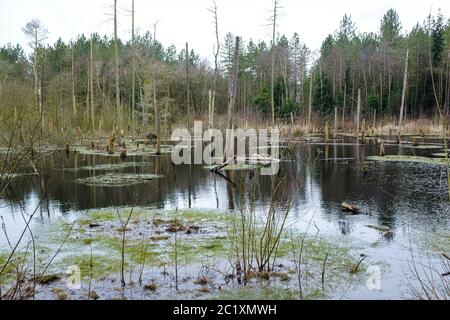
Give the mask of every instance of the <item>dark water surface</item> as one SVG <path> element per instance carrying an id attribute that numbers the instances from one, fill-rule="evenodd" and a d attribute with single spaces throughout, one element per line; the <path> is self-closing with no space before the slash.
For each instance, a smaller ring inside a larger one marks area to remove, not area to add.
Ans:
<path id="1" fill-rule="evenodd" d="M 428 164 L 396 162 L 366 162 L 366 157 L 379 154 L 374 140 L 362 145 L 345 144 L 338 140 L 337 144 L 299 144 L 283 151 L 286 161 L 282 163 L 280 172 L 288 180 L 280 186 L 293 194 L 294 205 L 291 214 L 298 228 L 306 230 L 312 220 L 315 232 L 350 246 L 359 254 L 368 255 L 366 264 L 380 267 L 381 273 L 381 290 L 371 290 L 363 284 L 352 287 L 346 292 L 337 294 L 334 298 L 379 299 L 408 298 L 410 294 L 405 276 L 409 271 L 412 250 L 424 250 L 427 238 L 437 249 L 450 251 L 446 244 L 450 244 L 450 206 L 448 200 L 446 173 L 445 166 Z M 237 205 L 237 190 L 224 178 L 211 173 L 202 166 L 173 166 L 169 154 L 158 157 L 129 157 L 125 162 L 136 162 L 136 167 L 114 170 L 73 170 L 81 167 L 124 162 L 120 158 L 109 158 L 71 153 L 57 152 L 42 159 L 36 167 L 42 176 L 28 176 L 14 179 L 12 185 L 13 195 L 9 190 L 0 201 L 0 214 L 3 218 L 11 241 L 17 240 L 23 228 L 23 219 L 19 212 L 20 205 L 30 214 L 37 208 L 45 185 L 47 193 L 35 219 L 35 224 L 51 224 L 56 217 L 94 208 L 142 206 L 157 209 L 173 210 L 178 209 L 216 209 L 220 211 L 234 210 Z M 129 187 L 91 187 L 75 182 L 79 179 L 112 172 L 120 173 L 159 174 L 164 178 Z M 434 153 L 444 152 L 439 149 L 422 150 L 388 145 L 385 152 L 390 155 L 409 155 L 430 156 Z M 257 202 L 258 209 L 262 211 L 268 207 L 272 183 L 271 178 L 260 176 L 256 173 L 263 195 Z M 339 207 L 344 200 L 361 208 L 362 214 L 355 216 L 344 214 Z M 248 179 L 248 171 L 226 173 L 230 180 Z M 387 227 L 392 231 L 384 234 L 367 225 Z M 0 246 L 7 245 L 3 232 L 0 236 Z"/>

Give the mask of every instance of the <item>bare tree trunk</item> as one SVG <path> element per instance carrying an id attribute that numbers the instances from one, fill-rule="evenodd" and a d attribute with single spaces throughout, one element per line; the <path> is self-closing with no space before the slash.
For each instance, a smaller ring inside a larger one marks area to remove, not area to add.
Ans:
<path id="1" fill-rule="evenodd" d="M 228 117 L 228 129 L 233 129 L 234 125 L 234 111 L 235 107 L 236 97 L 238 82 L 238 74 L 240 58 L 240 38 L 236 37 L 235 51 L 234 56 L 234 62 L 233 69 L 231 77 L 229 81 L 229 94 Z M 226 151 L 224 157 L 224 162 L 226 161 L 227 156 L 231 154 L 232 150 L 230 150 L 233 143 L 226 138 Z"/>
<path id="2" fill-rule="evenodd" d="M 383 107 L 383 101 L 384 103 L 383 96 L 384 92 L 383 83 L 383 78 L 380 72 L 380 114 L 382 113 Z"/>
<path id="3" fill-rule="evenodd" d="M 344 89 L 344 98 L 343 107 L 342 124 L 342 130 L 345 130 L 345 118 L 347 95 L 347 85 L 345 82 Z"/>
<path id="4" fill-rule="evenodd" d="M 334 131 L 333 138 L 336 139 L 337 139 L 338 122 L 338 109 L 335 105 L 335 116 L 334 127 Z"/>
<path id="5" fill-rule="evenodd" d="M 218 19 L 217 6 L 215 1 L 213 1 L 214 5 L 213 9 L 209 11 L 213 13 L 215 27 L 216 43 L 216 48 L 214 52 L 215 64 L 213 87 L 211 102 L 210 115 L 210 127 L 213 128 L 214 126 L 215 100 L 216 98 L 217 82 L 219 74 L 219 70 L 218 59 L 220 51 L 219 29 L 218 28 Z"/>
<path id="6" fill-rule="evenodd" d="M 309 102 L 308 116 L 307 125 L 307 132 L 310 133 L 311 131 L 311 126 L 312 108 L 312 104 L 313 88 L 314 74 L 312 71 L 310 79 L 310 83 Z"/>
<path id="7" fill-rule="evenodd" d="M 90 94 L 90 100 L 91 118 L 92 130 L 95 131 L 95 121 L 94 92 L 94 79 L 93 73 L 94 75 L 93 68 L 93 40 L 91 35 L 90 48 L 90 68 L 89 66 L 90 72 L 89 80 Z"/>
<path id="8" fill-rule="evenodd" d="M 72 87 L 72 100 L 73 114 L 75 118 L 77 114 L 76 100 L 75 89 L 75 79 L 74 60 L 74 49 L 72 45 L 71 60 L 71 69 Z"/>
<path id="9" fill-rule="evenodd" d="M 131 120 L 132 124 L 136 129 L 137 123 L 135 117 L 136 103 L 135 99 L 136 91 L 135 84 L 136 80 L 135 61 L 136 57 L 135 42 L 135 2 L 136 1 L 132 0 L 132 79 L 131 106 Z"/>
<path id="10" fill-rule="evenodd" d="M 273 23 L 273 27 L 272 48 L 272 63 L 271 68 L 272 66 L 271 75 L 271 96 L 272 118 L 272 125 L 274 128 L 276 124 L 275 109 L 274 85 L 275 81 L 275 67 L 276 45 L 276 29 L 278 4 L 278 0 L 274 0 L 274 6 Z"/>
<path id="11" fill-rule="evenodd" d="M 186 62 L 185 60 L 186 66 L 186 74 L 185 93 L 185 100 L 187 116 L 187 125 L 189 129 L 190 127 L 190 97 L 189 78 L 189 46 L 187 42 L 186 45 Z"/>
<path id="12" fill-rule="evenodd" d="M 161 154 L 161 130 L 160 111 L 157 103 L 156 90 L 156 76 L 154 77 L 153 86 L 153 100 L 155 111 L 155 119 L 157 140 L 156 149 L 157 149 L 156 154 L 159 155 Z"/>
<path id="13" fill-rule="evenodd" d="M 447 133 L 447 119 L 442 112 L 441 107 L 436 88 L 434 77 L 434 70 L 431 57 L 431 36 L 429 36 L 429 47 L 428 45 L 429 60 L 430 72 L 433 90 L 434 95 L 437 109 L 440 120 L 443 127 L 444 149 L 445 150 L 447 166 L 450 166 L 450 159 L 448 151 L 449 151 Z M 450 202 L 450 169 L 447 169 L 448 192 L 449 198 Z"/>
<path id="14" fill-rule="evenodd" d="M 117 0 L 114 0 L 114 46 L 115 76 L 115 103 L 114 122 L 116 139 L 119 145 L 121 144 L 121 134 L 119 126 L 119 120 L 121 104 L 120 91 L 119 67 L 119 57 L 118 46 L 117 13 Z"/>
<path id="15" fill-rule="evenodd" d="M 409 49 L 407 49 L 406 53 L 405 66 L 404 77 L 403 88 L 401 104 L 399 119 L 398 132 L 398 136 L 397 141 L 400 145 L 401 139 L 401 133 L 403 122 L 404 113 L 406 96 L 408 83 L 408 71 Z"/>
<path id="16" fill-rule="evenodd" d="M 236 36 L 236 42 L 234 58 L 233 72 L 229 84 L 229 95 L 228 118 L 228 129 L 233 129 L 234 119 L 234 113 L 236 98 L 238 79 L 238 73 L 240 58 L 239 54 L 240 50 L 240 38 Z"/>
<path id="17" fill-rule="evenodd" d="M 212 128 L 212 124 L 211 126 L 212 120 L 212 91 L 210 90 L 208 90 L 208 124 L 210 128 Z"/>
<path id="18" fill-rule="evenodd" d="M 167 94 L 165 106 L 164 120 L 165 128 L 166 135 L 168 135 L 168 133 L 167 131 L 169 127 L 168 125 L 167 118 L 169 106 L 170 96 L 170 84 L 171 83 L 167 82 Z"/>
<path id="19" fill-rule="evenodd" d="M 375 107 L 373 117 L 373 131 L 372 129 L 373 133 L 376 129 L 376 125 L 377 111 Z"/>
<path id="20" fill-rule="evenodd" d="M 45 50 L 43 48 L 44 52 L 42 60 L 41 72 L 40 87 L 40 96 L 39 103 L 40 109 L 41 129 L 41 134 L 43 133 L 44 129 L 45 122 L 44 115 L 44 109 L 45 95 L 44 91 L 45 87 L 45 61 L 46 57 Z"/>
<path id="21" fill-rule="evenodd" d="M 358 135 L 360 131 L 360 126 L 361 108 L 361 89 L 358 89 L 358 96 L 357 107 L 356 124 L 356 134 Z"/>
<path id="22" fill-rule="evenodd" d="M 59 98 L 58 96 L 59 104 L 60 118 L 59 129 L 63 132 L 65 128 L 65 115 L 64 111 L 63 94 L 62 77 L 59 77 Z M 59 62 L 59 73 L 63 72 L 62 71 L 62 62 L 60 57 Z"/>
<path id="23" fill-rule="evenodd" d="M 391 114 L 391 101 L 392 83 L 392 76 L 390 62 L 388 65 L 388 107 L 387 105 L 388 114 Z"/>
<path id="24" fill-rule="evenodd" d="M 35 92 L 36 102 L 38 106 L 39 114 L 41 114 L 41 105 L 40 90 L 40 86 L 38 70 L 39 62 L 39 53 L 38 40 L 38 36 L 36 32 L 35 39 L 34 59 L 33 68 L 34 82 L 35 88 Z"/>

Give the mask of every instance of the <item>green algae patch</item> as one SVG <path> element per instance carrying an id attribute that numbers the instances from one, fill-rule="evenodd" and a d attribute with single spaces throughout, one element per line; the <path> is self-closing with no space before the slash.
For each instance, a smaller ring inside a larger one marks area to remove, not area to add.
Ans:
<path id="1" fill-rule="evenodd" d="M 292 290 L 285 288 L 281 288 L 274 286 L 266 286 L 264 287 L 257 286 L 253 287 L 243 287 L 226 290 L 218 294 L 213 295 L 209 298 L 213 300 L 239 300 L 243 301 L 250 300 L 273 300 L 277 301 L 288 300 L 297 300 L 299 296 L 297 290 Z"/>
<path id="2" fill-rule="evenodd" d="M 96 187 L 123 187 L 141 184 L 147 183 L 150 181 L 162 178 L 162 175 L 146 174 L 108 174 L 76 180 L 78 183 Z"/>
<path id="3" fill-rule="evenodd" d="M 98 253 L 91 256 L 90 253 L 71 253 L 73 254 L 68 254 L 63 258 L 56 262 L 54 268 L 58 268 L 62 270 L 66 270 L 71 267 L 76 267 L 80 269 L 82 279 L 89 279 L 92 273 L 92 279 L 98 279 L 102 277 L 106 277 L 119 272 L 121 268 L 121 261 L 119 257 L 115 257 L 108 255 Z M 129 264 L 125 264 L 126 267 Z"/>
<path id="4" fill-rule="evenodd" d="M 431 158 L 416 156 L 403 156 L 389 155 L 384 157 L 378 156 L 371 156 L 367 157 L 368 162 L 369 161 L 391 162 L 408 162 L 419 163 L 428 164 L 443 165 L 447 165 L 447 163 L 446 159 L 438 158 Z"/>
<path id="5" fill-rule="evenodd" d="M 64 272 L 69 266 L 79 266 L 84 280 L 86 275 L 90 275 L 91 267 L 91 260 L 90 253 L 92 249 L 93 278 L 112 276 L 120 270 L 122 249 L 124 253 L 124 263 L 127 270 L 134 269 L 143 264 L 147 267 L 173 266 L 176 262 L 180 265 L 189 265 L 201 262 L 208 263 L 216 259 L 226 260 L 229 250 L 224 237 L 226 230 L 226 224 L 227 214 L 200 210 L 172 211 L 148 210 L 141 208 L 122 208 L 114 209 L 93 210 L 74 214 L 69 217 L 60 217 L 43 236 L 39 236 L 38 240 L 46 243 L 47 247 L 46 251 L 50 252 L 65 240 L 62 251 L 52 267 L 53 272 Z M 128 228 L 124 231 L 118 215 L 125 220 L 133 211 Z M 173 224 L 184 226 L 177 233 L 168 231 Z M 123 248 L 123 234 L 126 230 L 125 240 Z"/>
<path id="6" fill-rule="evenodd" d="M 234 259 L 232 236 L 229 232 L 232 215 L 228 212 L 217 212 L 213 210 L 179 210 L 167 211 L 142 208 L 114 208 L 77 212 L 57 219 L 51 227 L 46 227 L 43 236 L 36 237 L 39 242 L 46 242 L 48 252 L 52 252 L 70 235 L 49 272 L 63 274 L 71 267 L 78 267 L 83 281 L 94 280 L 106 281 L 118 277 L 122 264 L 122 249 L 124 253 L 123 262 L 126 274 L 137 272 L 143 265 L 146 273 L 161 268 L 170 272 L 176 263 L 181 270 L 187 270 L 187 277 L 195 279 L 203 266 L 219 266 L 224 273 L 218 273 L 212 282 L 220 281 Z M 283 236 L 276 254 L 277 260 L 275 271 L 269 273 L 268 277 L 255 274 L 248 288 L 241 287 L 225 286 L 224 291 L 210 290 L 200 293 L 195 286 L 189 294 L 196 292 L 213 299 L 226 297 L 242 299 L 298 299 L 299 295 L 297 288 L 298 280 L 292 262 L 293 252 L 299 253 L 300 235 L 294 229 L 292 237 Z M 321 289 L 321 275 L 323 262 L 327 256 L 326 283 L 329 290 L 342 283 L 349 276 L 349 270 L 360 261 L 350 255 L 350 249 L 345 246 L 340 246 L 323 239 L 307 238 L 304 242 L 303 254 L 304 260 L 308 265 L 304 275 L 308 277 L 309 289 L 303 293 L 303 299 L 315 299 L 325 295 Z M 118 215 L 124 220 L 133 212 L 123 240 L 124 231 Z M 287 267 L 280 267 L 281 263 Z"/>
<path id="7" fill-rule="evenodd" d="M 450 241 L 450 233 L 443 232 L 439 233 L 417 232 L 416 236 L 418 240 L 418 246 L 425 251 L 430 251 L 438 255 L 445 254 L 449 255 Z"/>
<path id="8" fill-rule="evenodd" d="M 160 219 L 166 219 L 162 222 L 177 219 L 190 223 L 218 222 L 217 223 L 229 221 L 231 215 L 226 212 L 219 212 L 212 210 L 177 210 L 165 211 L 152 209 L 136 208 L 121 208 L 117 209 L 111 208 L 104 208 L 106 209 L 89 210 L 85 211 L 78 215 L 78 222 L 87 225 L 91 222 L 98 222 L 117 221 L 119 216 L 123 217 L 128 216 L 132 211 L 132 217 L 131 221 L 142 221 L 146 219 L 149 221 L 156 222 Z"/>
<path id="9" fill-rule="evenodd" d="M 25 264 L 28 258 L 30 258 L 31 253 L 27 254 L 23 252 L 18 252 L 12 257 L 7 266 L 6 264 L 10 256 L 10 253 L 0 252 L 0 270 L 4 268 L 3 272 L 0 276 L 0 284 L 7 284 L 13 281 L 17 278 L 17 268 L 19 268 Z"/>

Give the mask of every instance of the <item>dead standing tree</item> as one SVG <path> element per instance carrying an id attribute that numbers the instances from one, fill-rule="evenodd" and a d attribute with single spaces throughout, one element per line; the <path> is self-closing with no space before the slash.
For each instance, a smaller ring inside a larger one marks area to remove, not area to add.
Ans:
<path id="1" fill-rule="evenodd" d="M 132 39 L 131 38 L 132 44 L 132 60 L 131 58 L 132 66 L 132 72 L 131 105 L 131 122 L 135 130 L 137 126 L 137 122 L 135 113 L 136 111 L 136 67 L 135 69 L 136 61 L 136 52 L 135 29 L 135 2 L 136 1 L 132 0 Z"/>
<path id="2" fill-rule="evenodd" d="M 403 122 L 404 113 L 406 101 L 407 88 L 408 84 L 408 67 L 409 53 L 409 49 L 407 49 L 406 53 L 405 66 L 404 79 L 402 96 L 400 112 L 399 119 L 398 133 L 398 137 L 397 141 L 399 145 L 401 142 L 401 133 Z"/>
<path id="3" fill-rule="evenodd" d="M 90 102 L 91 120 L 92 130 L 94 133 L 95 129 L 95 116 L 94 95 L 94 78 L 93 51 L 93 39 L 91 34 L 90 45 L 90 51 L 89 72 L 89 84 Z"/>
<path id="4" fill-rule="evenodd" d="M 156 82 L 157 80 L 156 67 L 155 65 L 155 69 L 153 73 L 153 102 L 155 114 L 155 123 L 157 139 L 156 144 L 156 155 L 161 155 L 161 128 L 160 111 L 157 100 Z M 155 49 L 154 56 L 156 62 L 156 48 L 157 44 L 156 39 L 156 27 L 158 22 L 157 21 L 154 25 L 154 47 Z"/>
<path id="5" fill-rule="evenodd" d="M 215 1 L 213 1 L 213 5 L 214 5 L 212 9 L 208 9 L 213 15 L 214 24 L 215 28 L 216 43 L 214 51 L 215 65 L 214 75 L 213 82 L 213 89 L 211 94 L 210 92 L 209 115 L 209 124 L 212 129 L 214 126 L 214 122 L 215 104 L 217 84 L 219 73 L 219 68 L 218 59 L 220 51 L 220 45 L 218 25 L 218 21 L 217 6 Z"/>
<path id="6" fill-rule="evenodd" d="M 187 116 L 187 123 L 188 129 L 190 126 L 190 96 L 189 77 L 189 46 L 187 42 L 186 44 L 185 60 L 186 68 L 186 74 L 185 93 L 185 101 Z"/>
<path id="7" fill-rule="evenodd" d="M 309 98 L 308 112 L 307 125 L 307 133 L 310 134 L 312 129 L 311 126 L 312 115 L 313 91 L 314 73 L 312 70 L 310 77 L 310 81 Z"/>
<path id="8" fill-rule="evenodd" d="M 355 121 L 356 131 L 356 135 L 358 136 L 360 132 L 361 128 L 360 126 L 361 116 L 361 89 L 358 89 L 358 93 L 357 108 L 357 112 Z"/>
<path id="9" fill-rule="evenodd" d="M 114 128 L 113 133 L 115 130 L 115 137 L 119 146 L 121 143 L 121 133 L 119 127 L 119 118 L 121 105 L 120 94 L 120 89 L 119 68 L 119 64 L 118 41 L 117 18 L 117 0 L 114 0 L 114 63 L 115 85 L 115 99 L 114 122 Z"/>
<path id="10" fill-rule="evenodd" d="M 273 33 L 272 36 L 272 48 L 271 79 L 271 96 L 272 118 L 272 125 L 274 128 L 276 124 L 275 107 L 275 98 L 274 94 L 275 78 L 275 67 L 276 45 L 276 30 L 278 14 L 279 6 L 279 0 L 274 0 L 274 10 L 272 18 Z"/>
<path id="11" fill-rule="evenodd" d="M 234 125 L 234 111 L 235 107 L 236 97 L 238 82 L 238 74 L 240 59 L 240 38 L 236 36 L 236 40 L 234 56 L 234 63 L 232 72 L 231 77 L 229 81 L 229 93 L 228 116 L 228 124 L 227 129 L 233 129 Z M 235 151 L 230 149 L 233 145 L 232 141 L 228 138 L 226 142 L 226 147 L 225 162 L 227 161 L 226 157 L 230 156 Z"/>
<path id="12" fill-rule="evenodd" d="M 43 68 L 45 59 L 41 58 L 41 56 L 43 49 L 43 43 L 47 38 L 48 34 L 48 30 L 43 26 L 40 20 L 35 19 L 26 24 L 26 25 L 22 30 L 29 39 L 30 40 L 29 44 L 33 51 L 33 62 L 32 67 L 34 79 L 34 88 L 36 99 L 38 105 L 41 122 L 41 134 L 43 130 L 44 117 L 43 112 L 43 86 L 43 69 L 41 69 L 41 76 L 39 73 L 39 66 L 41 63 Z"/>

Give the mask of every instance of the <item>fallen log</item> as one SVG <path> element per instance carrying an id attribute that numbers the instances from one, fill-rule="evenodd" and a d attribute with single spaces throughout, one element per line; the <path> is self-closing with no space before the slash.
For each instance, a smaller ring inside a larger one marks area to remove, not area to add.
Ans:
<path id="1" fill-rule="evenodd" d="M 224 168 L 229 165 L 233 163 L 236 159 L 236 157 L 235 157 L 231 159 L 230 159 L 222 164 L 216 167 L 211 169 L 210 172 L 216 173 Z"/>

